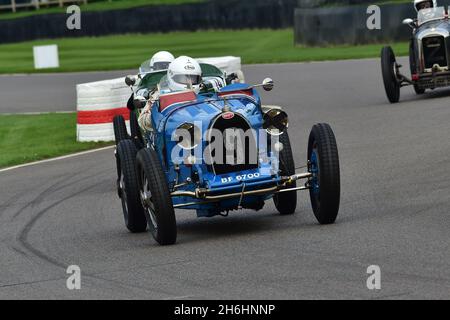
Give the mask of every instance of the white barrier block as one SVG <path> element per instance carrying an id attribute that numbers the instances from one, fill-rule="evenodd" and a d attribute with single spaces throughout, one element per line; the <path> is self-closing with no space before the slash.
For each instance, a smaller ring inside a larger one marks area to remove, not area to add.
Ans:
<path id="1" fill-rule="evenodd" d="M 45 46 L 34 46 L 33 49 L 34 59 L 34 63 L 35 69 L 55 68 L 59 68 L 59 64 L 58 47 L 57 45 L 47 45 Z"/>
<path id="2" fill-rule="evenodd" d="M 77 124 L 77 142 L 107 142 L 115 140 L 114 132 L 112 123 L 104 123 L 102 124 L 90 124 L 92 125 L 84 124 Z M 130 134 L 130 125 L 129 121 L 125 121 L 128 132 Z"/>
<path id="3" fill-rule="evenodd" d="M 197 58 L 196 60 L 200 63 L 204 63 L 213 65 L 224 71 L 228 74 L 240 71 L 241 69 L 241 58 L 239 57 L 230 56 L 226 56 L 224 57 L 202 58 Z"/>
<path id="4" fill-rule="evenodd" d="M 82 84 L 77 85 L 77 111 L 104 110 L 116 108 L 121 108 L 125 107 L 129 97 L 131 96 L 131 89 L 125 85 L 125 78 L 115 79 Z"/>

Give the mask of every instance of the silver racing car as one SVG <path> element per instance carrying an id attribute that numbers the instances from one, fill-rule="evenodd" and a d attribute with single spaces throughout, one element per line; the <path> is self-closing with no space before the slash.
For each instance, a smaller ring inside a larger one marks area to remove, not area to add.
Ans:
<path id="1" fill-rule="evenodd" d="M 411 77 L 408 77 L 400 71 L 401 65 L 397 63 L 394 53 L 391 47 L 387 46 L 382 49 L 381 58 L 382 75 L 386 93 L 388 98 L 391 103 L 397 103 L 400 98 L 400 87 L 412 85 L 417 94 L 422 94 L 427 90 L 442 87 L 450 86 L 450 72 L 449 68 L 450 58 L 450 22 L 447 9 L 443 7 L 435 7 L 427 9 L 420 10 L 417 19 L 405 19 L 402 23 L 410 26 L 413 30 L 409 54 Z"/>

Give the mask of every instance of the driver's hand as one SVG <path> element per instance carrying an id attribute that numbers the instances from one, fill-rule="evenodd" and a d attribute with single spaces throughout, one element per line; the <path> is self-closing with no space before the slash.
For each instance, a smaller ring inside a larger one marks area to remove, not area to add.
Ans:
<path id="1" fill-rule="evenodd" d="M 223 86 L 220 82 L 214 79 L 211 79 L 204 81 L 201 86 L 203 91 L 204 89 L 205 91 L 206 92 L 219 92 Z"/>
<path id="2" fill-rule="evenodd" d="M 136 94 L 137 96 L 141 96 L 148 100 L 150 96 L 150 91 L 147 89 L 140 89 L 142 90 L 138 90 Z"/>
<path id="3" fill-rule="evenodd" d="M 238 75 L 236 73 L 232 73 L 228 75 L 226 79 L 226 83 L 229 84 L 233 83 L 231 82 L 233 81 L 237 79 L 238 79 Z"/>

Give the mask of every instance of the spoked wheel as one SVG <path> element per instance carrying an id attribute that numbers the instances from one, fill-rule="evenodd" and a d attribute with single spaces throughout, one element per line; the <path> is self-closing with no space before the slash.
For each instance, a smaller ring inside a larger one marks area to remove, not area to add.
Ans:
<path id="1" fill-rule="evenodd" d="M 328 124 L 318 124 L 313 127 L 309 138 L 308 149 L 308 158 L 309 170 L 313 176 L 309 179 L 310 195 L 313 211 L 317 219 L 320 224 L 331 224 L 335 222 L 339 210 L 340 200 L 340 172 L 338 152 L 337 146 L 334 134 L 331 128 Z"/>
<path id="2" fill-rule="evenodd" d="M 283 149 L 281 150 L 279 155 L 280 163 L 279 162 L 280 170 L 280 174 L 283 176 L 290 176 L 295 174 L 295 165 L 288 133 L 284 132 L 283 134 L 279 136 L 279 142 L 283 144 Z M 283 215 L 287 215 L 295 213 L 297 205 L 297 191 L 292 191 L 288 192 L 280 193 L 274 195 L 274 203 L 279 213 Z M 296 188 L 296 182 L 294 182 L 285 188 Z"/>
<path id="3" fill-rule="evenodd" d="M 120 115 L 118 115 L 113 118 L 113 125 L 116 147 L 117 147 L 120 142 L 120 141 L 125 140 L 130 138 L 127 132 L 127 130 L 124 118 Z M 115 154 L 116 158 L 116 162 L 117 176 L 118 177 L 117 184 L 118 194 L 119 198 L 122 198 L 121 194 L 120 181 L 122 173 L 121 168 L 119 157 L 117 153 L 117 149 L 116 148 Z"/>
<path id="4" fill-rule="evenodd" d="M 381 54 L 381 64 L 383 80 L 386 93 L 388 98 L 391 103 L 395 103 L 399 102 L 400 94 L 400 84 L 397 75 L 397 65 L 394 53 L 391 47 L 383 47 Z"/>
<path id="5" fill-rule="evenodd" d="M 121 200 L 125 224 L 129 231 L 135 233 L 146 231 L 147 225 L 143 208 L 141 204 L 139 191 L 137 182 L 136 169 L 136 149 L 132 141 L 127 139 L 120 142 L 117 149 L 118 164 L 120 165 L 121 171 L 119 178 L 118 187 Z"/>
<path id="6" fill-rule="evenodd" d="M 138 150 L 142 149 L 145 146 L 144 141 L 138 122 L 136 111 L 131 111 L 130 114 L 130 124 L 131 136 Z"/>
<path id="7" fill-rule="evenodd" d="M 177 234 L 176 219 L 171 196 L 166 177 L 157 154 L 153 149 L 145 148 L 138 152 L 137 159 L 137 167 L 138 181 L 140 197 L 150 231 L 155 240 L 161 245 L 171 245 L 176 242 Z"/>

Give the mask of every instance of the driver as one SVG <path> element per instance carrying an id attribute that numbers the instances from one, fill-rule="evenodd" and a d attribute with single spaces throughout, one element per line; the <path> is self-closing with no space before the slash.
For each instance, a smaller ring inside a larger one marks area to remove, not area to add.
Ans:
<path id="1" fill-rule="evenodd" d="M 170 92 L 174 92 L 188 90 L 193 90 L 197 94 L 200 90 L 200 86 L 202 82 L 202 70 L 199 63 L 195 59 L 185 56 L 181 56 L 173 61 L 170 65 L 167 72 L 167 82 L 168 88 Z"/>
<path id="2" fill-rule="evenodd" d="M 421 10 L 431 8 L 436 8 L 437 6 L 437 0 L 414 0 L 414 6 L 417 12 L 418 12 Z"/>
<path id="3" fill-rule="evenodd" d="M 148 60 L 142 64 L 139 70 L 140 73 L 143 74 L 149 73 L 149 69 L 151 73 L 152 72 L 167 70 L 171 62 L 175 60 L 174 56 L 168 51 L 160 51 L 154 54 L 150 60 Z M 149 91 L 145 88 L 141 88 L 136 92 L 136 96 L 141 96 L 148 97 Z M 132 103 L 133 95 L 132 95 L 128 103 L 128 104 Z"/>
<path id="4" fill-rule="evenodd" d="M 146 73 L 146 70 L 148 73 L 148 70 L 153 71 L 167 70 L 171 62 L 175 60 L 174 55 L 167 51 L 160 51 L 156 53 L 155 53 L 150 60 L 147 60 L 148 65 L 143 64 L 140 69 L 141 74 L 142 73 Z"/>
<path id="5" fill-rule="evenodd" d="M 189 90 L 193 90 L 195 93 L 199 93 L 202 82 L 202 71 L 200 65 L 195 59 L 185 56 L 181 56 L 173 61 L 168 67 L 167 76 L 163 78 L 158 86 L 158 89 L 151 93 L 147 104 L 141 113 L 138 120 L 139 124 L 145 131 L 149 131 L 152 129 L 151 120 L 151 109 L 153 105 L 159 98 L 160 94 Z"/>

